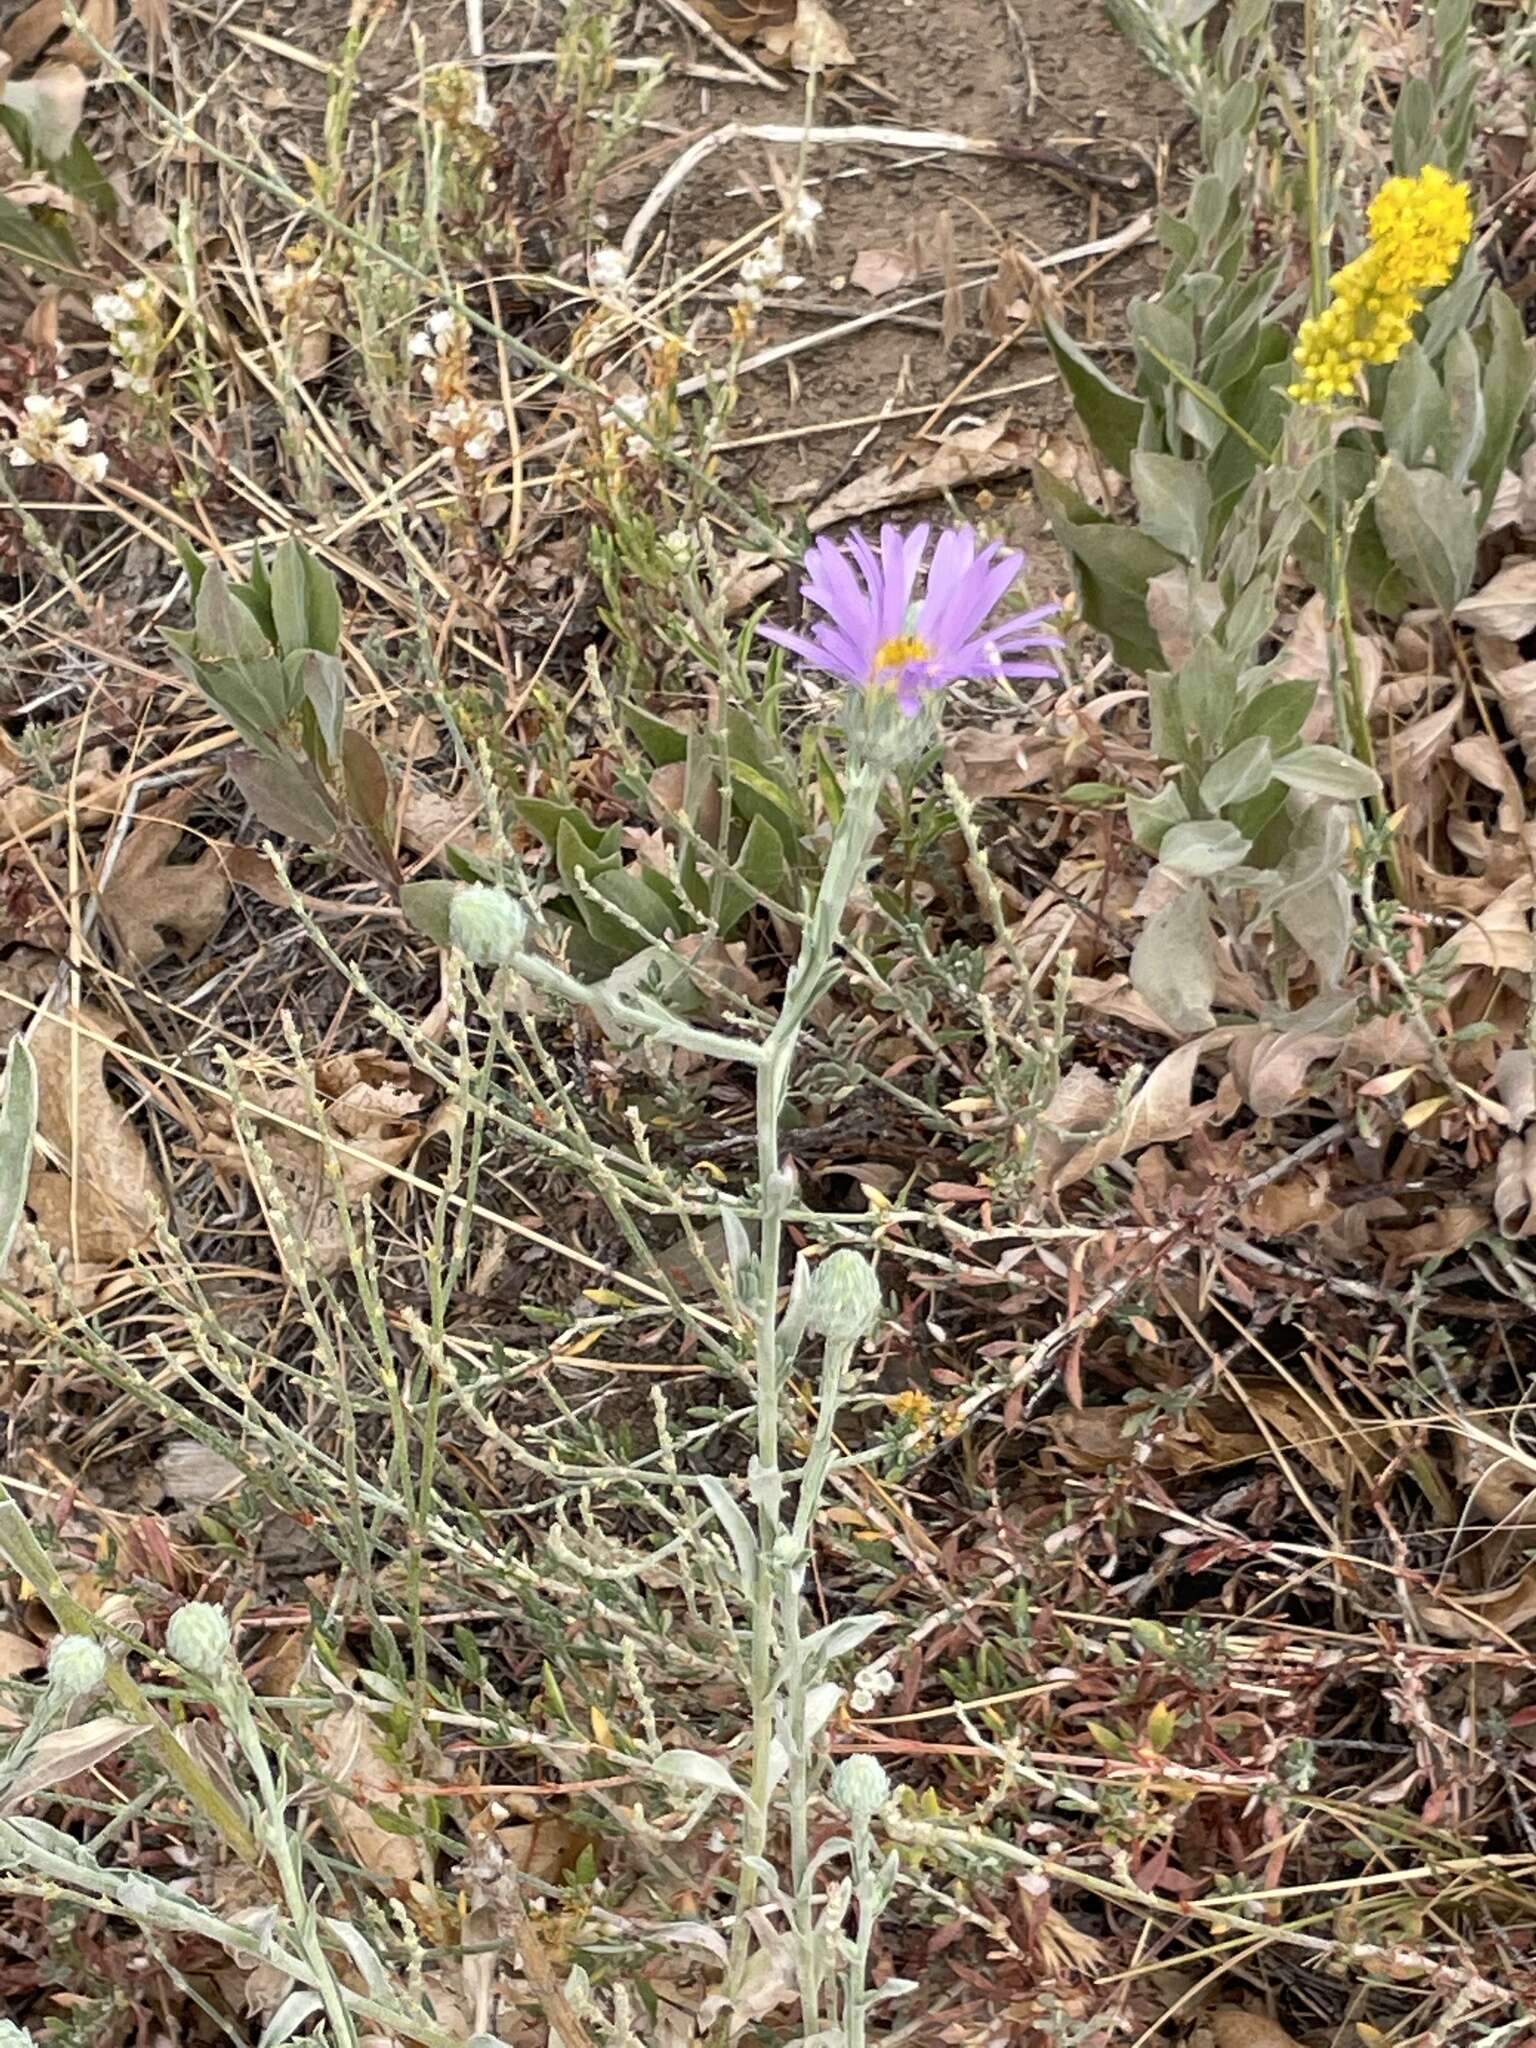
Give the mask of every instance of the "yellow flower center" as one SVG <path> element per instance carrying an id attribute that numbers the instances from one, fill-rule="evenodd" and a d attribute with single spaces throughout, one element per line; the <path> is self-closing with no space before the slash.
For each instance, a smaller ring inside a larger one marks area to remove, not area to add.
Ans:
<path id="1" fill-rule="evenodd" d="M 885 671 L 899 670 L 909 663 L 931 660 L 934 651 L 923 639 L 910 635 L 902 635 L 884 642 L 877 651 L 874 664 L 874 674 L 877 681 Z"/>

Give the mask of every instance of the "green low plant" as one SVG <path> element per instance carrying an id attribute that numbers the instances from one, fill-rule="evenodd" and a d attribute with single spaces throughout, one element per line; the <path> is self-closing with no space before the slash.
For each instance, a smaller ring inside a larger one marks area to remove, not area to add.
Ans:
<path id="1" fill-rule="evenodd" d="M 365 872 L 392 883 L 397 875 L 389 829 L 390 780 L 384 763 L 367 737 L 347 724 L 347 670 L 340 656 L 341 603 L 334 577 L 300 541 L 292 535 L 277 548 L 269 567 L 256 549 L 247 582 L 235 582 L 184 547 L 182 557 L 194 600 L 194 625 L 189 629 L 162 629 L 178 666 L 245 742 L 230 760 L 230 772 L 261 822 L 309 847 L 338 850 Z"/>

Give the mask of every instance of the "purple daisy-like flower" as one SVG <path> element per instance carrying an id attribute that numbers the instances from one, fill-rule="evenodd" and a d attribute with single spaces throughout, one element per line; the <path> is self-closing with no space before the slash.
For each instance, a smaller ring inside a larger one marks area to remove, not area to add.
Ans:
<path id="1" fill-rule="evenodd" d="M 883 526 L 878 550 L 857 530 L 840 546 L 823 537 L 807 551 L 801 598 L 825 614 L 804 635 L 765 625 L 759 630 L 815 668 L 858 688 L 892 688 L 903 713 L 915 716 L 928 696 L 954 682 L 991 676 L 1050 678 L 1058 673 L 1053 663 L 1019 658 L 1031 650 L 1060 644 L 1060 636 L 1039 627 L 1060 608 L 1052 603 L 1006 619 L 989 630 L 986 623 L 1025 567 L 1025 557 L 994 542 L 979 549 L 976 532 L 969 525 L 941 532 L 928 563 L 921 599 L 916 596 L 932 529 L 926 522 L 904 535 L 893 525 Z"/>

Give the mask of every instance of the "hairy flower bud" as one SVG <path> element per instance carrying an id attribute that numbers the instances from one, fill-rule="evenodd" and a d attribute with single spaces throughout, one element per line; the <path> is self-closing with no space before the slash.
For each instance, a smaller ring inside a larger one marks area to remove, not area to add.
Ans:
<path id="1" fill-rule="evenodd" d="M 452 900 L 449 917 L 449 931 L 454 946 L 475 964 L 493 967 L 506 966 L 523 947 L 527 932 L 527 918 L 522 908 L 504 888 L 472 883 L 463 888 Z"/>
<path id="2" fill-rule="evenodd" d="M 866 1335 L 878 1319 L 882 1309 L 882 1294 L 873 1264 L 865 1256 L 847 1247 L 833 1251 L 815 1269 L 809 1282 L 808 1327 L 826 1337 L 854 1343 Z"/>
<path id="3" fill-rule="evenodd" d="M 57 1695 L 68 1701 L 84 1698 L 101 1686 L 107 1667 L 107 1656 L 98 1643 L 86 1635 L 67 1634 L 56 1637 L 49 1651 L 47 1669 L 49 1682 Z"/>
<path id="4" fill-rule="evenodd" d="M 884 1806 L 892 1794 L 889 1776 L 876 1757 L 867 1753 L 856 1753 L 846 1758 L 833 1773 L 830 1790 L 833 1801 L 851 1820 L 867 1821 Z"/>
<path id="5" fill-rule="evenodd" d="M 172 1658 L 194 1674 L 207 1680 L 216 1679 L 230 1658 L 231 1640 L 229 1623 L 221 1608 L 205 1602 L 191 1602 L 179 1609 L 171 1618 L 166 1631 L 166 1646 Z"/>

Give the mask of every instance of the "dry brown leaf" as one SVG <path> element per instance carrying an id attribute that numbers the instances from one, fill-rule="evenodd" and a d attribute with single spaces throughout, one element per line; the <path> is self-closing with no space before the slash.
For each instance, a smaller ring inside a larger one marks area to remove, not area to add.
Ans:
<path id="1" fill-rule="evenodd" d="M 1262 1456 L 1267 1448 L 1264 1439 L 1255 1432 L 1233 1433 L 1221 1430 L 1196 1411 L 1149 1437 L 1127 1427 L 1136 1421 L 1136 1412 L 1120 1404 L 1077 1409 L 1064 1408 L 1046 1418 L 1046 1428 L 1064 1462 L 1076 1472 L 1103 1471 L 1118 1465 L 1134 1464 L 1138 1470 L 1183 1475 L 1239 1463 Z"/>
<path id="2" fill-rule="evenodd" d="M 51 60 L 73 63 L 92 70 L 100 61 L 92 42 L 74 31 L 62 35 L 65 25 L 65 0 L 34 0 L 0 34 L 0 50 L 18 70 L 30 64 L 46 50 Z M 115 40 L 117 25 L 117 0 L 80 0 L 80 5 L 70 8 L 94 42 L 110 51 Z"/>
<path id="3" fill-rule="evenodd" d="M 122 1027 L 105 1014 L 83 1005 L 66 1016 L 49 1007 L 37 1018 L 30 1040 L 39 1080 L 38 1149 L 34 1156 L 27 1200 L 44 1238 L 56 1255 L 68 1262 L 81 1298 L 93 1292 L 103 1273 L 147 1240 L 164 1197 L 159 1177 L 132 1119 L 112 1098 L 104 1078 L 104 1059 Z M 28 1025 L 39 999 L 52 988 L 54 963 L 36 953 L 11 956 L 0 969 L 0 1041 Z"/>
<path id="4" fill-rule="evenodd" d="M 1487 731 L 1480 731 L 1454 743 L 1451 752 L 1452 758 L 1470 777 L 1499 793 L 1498 831 L 1514 834 L 1525 822 L 1525 802 L 1519 785 L 1509 764 L 1495 739 Z"/>
<path id="5" fill-rule="evenodd" d="M 1205 1033 L 1164 1057 L 1133 1096 L 1114 1129 L 1073 1153 L 1051 1183 L 1058 1192 L 1113 1160 L 1121 1159 L 1149 1144 L 1168 1142 L 1186 1136 L 1217 1113 L 1216 1101 L 1195 1104 L 1192 1098 L 1195 1074 L 1200 1058 L 1225 1044 L 1230 1034 L 1222 1030 Z"/>
<path id="6" fill-rule="evenodd" d="M 807 524 L 813 532 L 842 521 L 864 517 L 877 511 L 913 503 L 953 490 L 1019 473 L 1031 463 L 1038 443 L 1032 434 L 1010 432 L 1007 416 L 981 427 L 962 429 L 936 444 L 924 441 L 849 483 L 812 510 Z"/>
<path id="7" fill-rule="evenodd" d="M 1494 1216 L 1505 1237 L 1517 1238 L 1532 1234 L 1536 1229 L 1536 1126 L 1521 1135 L 1508 1138 L 1501 1148 L 1497 1162 L 1493 1200 Z"/>
<path id="8" fill-rule="evenodd" d="M 1302 1168 L 1263 1188 L 1240 1208 L 1239 1215 L 1246 1228 L 1259 1238 L 1283 1238 L 1311 1228 L 1325 1228 L 1339 1216 L 1339 1208 L 1328 1198 L 1328 1174 Z"/>
<path id="9" fill-rule="evenodd" d="M 1516 557 L 1506 562 L 1482 588 L 1471 593 L 1456 606 L 1453 615 L 1457 620 L 1480 631 L 1492 633 L 1510 641 L 1519 641 L 1536 626 L 1536 558 Z"/>
<path id="10" fill-rule="evenodd" d="M 880 297 L 911 282 L 914 272 L 909 258 L 901 252 L 889 249 L 872 248 L 859 251 L 852 267 L 849 280 L 852 286 L 874 297 Z"/>
<path id="11" fill-rule="evenodd" d="M 1536 904 L 1536 885 L 1528 878 L 1520 878 L 1499 893 L 1486 907 L 1469 917 L 1467 924 L 1449 940 L 1446 952 L 1457 967 L 1484 966 L 1530 973 L 1533 963 L 1531 913 Z"/>
<path id="12" fill-rule="evenodd" d="M 1037 786 L 1048 778 L 1053 758 L 1059 758 L 1059 748 L 1037 745 L 1037 735 L 999 732 L 984 727 L 957 730 L 949 738 L 945 752 L 945 766 L 965 795 L 977 801 L 1011 796 Z"/>
<path id="13" fill-rule="evenodd" d="M 9 1811 L 41 1791 L 51 1789 L 99 1766 L 142 1732 L 141 1723 L 104 1716 L 71 1728 L 55 1729 L 38 1740 L 24 1764 L 10 1782 L 0 1808 Z"/>
<path id="14" fill-rule="evenodd" d="M 1506 722 L 1520 745 L 1529 771 L 1536 772 L 1536 660 L 1506 668 L 1491 671 L 1490 678 Z"/>
<path id="15" fill-rule="evenodd" d="M 1420 1596 L 1414 1599 L 1415 1614 L 1426 1627 L 1443 1638 L 1467 1644 L 1501 1644 L 1536 1618 L 1536 1572 L 1531 1572 L 1511 1586 L 1486 1593 L 1472 1593 L 1450 1588 L 1443 1599 Z"/>
<path id="16" fill-rule="evenodd" d="M 44 1663 L 45 1652 L 39 1644 L 29 1638 L 5 1631 L 0 1631 L 0 1680 L 16 1677 L 40 1667 Z"/>
<path id="17" fill-rule="evenodd" d="M 421 783 L 412 783 L 402 795 L 399 825 L 400 840 L 410 851 L 428 858 L 440 858 L 450 844 L 479 857 L 490 858 L 495 847 L 489 835 L 478 828 L 479 799 L 469 791 L 456 798 L 446 798 Z"/>
<path id="18" fill-rule="evenodd" d="M 1341 1049 L 1341 1037 L 1330 1031 L 1271 1031 L 1256 1027 L 1243 1027 L 1233 1033 L 1230 1057 L 1231 1070 L 1247 1104 L 1259 1115 L 1273 1118 L 1315 1092 L 1308 1083 L 1312 1067 L 1321 1061 L 1338 1059 Z"/>
<path id="19" fill-rule="evenodd" d="M 428 1877 L 422 1842 L 411 1836 L 394 1833 L 379 1824 L 370 1808 L 401 1816 L 403 1773 L 387 1759 L 371 1718 L 361 1705 L 350 1704 L 326 1716 L 312 1730 L 312 1740 L 329 1777 L 346 1790 L 330 1794 L 325 1803 L 330 1825 L 338 1841 L 363 1868 L 388 1883 L 405 1888 Z"/>
<path id="20" fill-rule="evenodd" d="M 194 860 L 181 864 L 171 863 L 183 840 L 185 818 L 197 800 L 195 790 L 180 792 L 132 831 L 99 898 L 124 960 L 139 969 L 151 968 L 172 952 L 186 961 L 211 940 L 227 913 L 230 887 L 218 850 L 206 845 Z"/>
<path id="21" fill-rule="evenodd" d="M 715 30 L 734 44 L 741 45 L 785 24 L 793 22 L 796 10 L 795 0 L 694 0 L 697 11 Z"/>
<path id="22" fill-rule="evenodd" d="M 39 790 L 28 779 L 32 771 L 8 733 L 0 732 L 0 841 L 26 837 L 48 821 L 63 816 L 66 800 L 59 790 Z M 104 748 L 90 750 L 80 761 L 69 787 L 80 822 L 98 822 L 111 816 L 110 807 L 101 807 L 89 801 L 112 779 L 109 752 Z"/>
<path id="23" fill-rule="evenodd" d="M 837 19 L 821 0 L 798 0 L 792 20 L 775 24 L 755 36 L 768 63 L 788 66 L 802 73 L 816 72 L 835 83 L 838 76 L 855 62 L 855 53 Z"/>
<path id="24" fill-rule="evenodd" d="M 298 1083 L 276 1086 L 247 1080 L 242 1091 L 253 1135 L 270 1162 L 307 1259 L 321 1271 L 336 1271 L 347 1259 L 348 1232 L 343 1208 L 370 1194 L 421 1142 L 422 1097 L 404 1083 L 413 1070 L 403 1064 L 361 1055 L 343 1055 L 317 1065 L 314 1078 L 324 1101 L 324 1117 L 335 1147 L 336 1175 L 328 1171 L 323 1140 L 315 1134 L 308 1092 Z M 208 1148 L 216 1158 L 254 1174 L 241 1125 L 231 1135 L 211 1137 Z M 279 1228 L 274 1238 L 285 1257 L 290 1235 Z"/>
<path id="25" fill-rule="evenodd" d="M 1485 1210 L 1468 1204 L 1449 1204 L 1432 1212 L 1426 1221 L 1400 1229 L 1382 1227 L 1377 1230 L 1378 1241 L 1394 1259 L 1411 1262 L 1432 1257 L 1441 1257 L 1460 1249 L 1488 1226 L 1489 1218 Z"/>
<path id="26" fill-rule="evenodd" d="M 1312 681 L 1320 685 L 1318 697 L 1303 728 L 1303 736 L 1310 744 L 1331 738 L 1334 727 L 1332 699 L 1328 688 L 1330 661 L 1325 598 L 1315 593 L 1297 614 L 1276 671 L 1279 676 Z M 1355 635 L 1364 705 L 1369 714 L 1385 670 L 1382 643 L 1366 632 Z"/>
<path id="27" fill-rule="evenodd" d="M 1246 1405 L 1259 1423 L 1316 1469 L 1329 1485 L 1342 1492 L 1352 1480 L 1369 1480 L 1385 1464 L 1385 1454 L 1356 1421 L 1321 1393 L 1296 1388 L 1279 1380 L 1242 1380 L 1237 1383 Z"/>
<path id="28" fill-rule="evenodd" d="M 190 1437 L 174 1439 L 162 1452 L 158 1461 L 158 1476 L 165 1491 L 178 1507 L 200 1509 L 230 1497 L 243 1485 L 245 1476 L 238 1466 L 218 1452 Z"/>
<path id="29" fill-rule="evenodd" d="M 1302 2048 L 1295 2038 L 1272 2020 L 1238 2007 L 1219 2007 L 1204 2016 L 1205 2024 L 1209 2028 L 1215 2048 Z"/>

